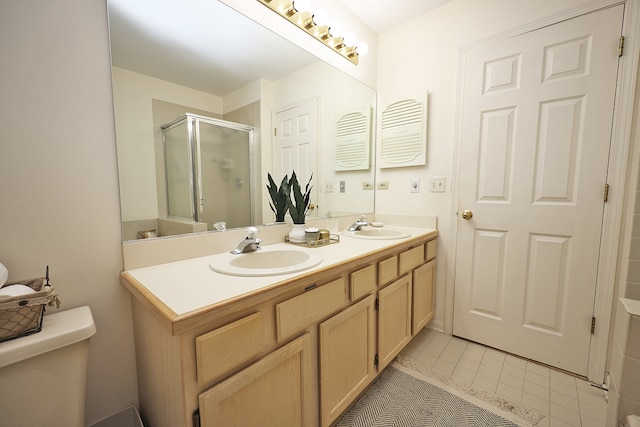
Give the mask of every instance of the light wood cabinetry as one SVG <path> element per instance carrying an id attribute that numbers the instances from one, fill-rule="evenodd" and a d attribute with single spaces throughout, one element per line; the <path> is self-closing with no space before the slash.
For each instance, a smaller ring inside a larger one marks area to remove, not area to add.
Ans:
<path id="1" fill-rule="evenodd" d="M 375 351 L 375 316 L 374 312 L 375 296 L 370 295 L 319 325 L 320 376 L 321 422 L 323 426 L 330 425 L 368 385 L 376 375 L 374 363 Z"/>
<path id="2" fill-rule="evenodd" d="M 342 277 L 320 287 L 315 287 L 298 296 L 279 303 L 275 305 L 277 321 L 276 322 L 278 342 L 281 342 L 287 338 L 291 337 L 296 333 L 304 330 L 313 324 L 344 307 L 347 303 L 345 284 L 345 278 Z"/>
<path id="3" fill-rule="evenodd" d="M 306 397 L 313 394 L 314 381 L 312 350 L 310 334 L 305 335 L 274 351 L 259 361 L 199 395 L 200 414 L 201 426 L 249 427 L 265 425 L 303 427 L 315 424 L 313 405 Z"/>
<path id="4" fill-rule="evenodd" d="M 262 339 L 262 331 L 261 327 L 262 313 L 255 313 L 235 322 L 202 335 L 195 338 L 198 385 L 203 385 L 221 376 L 225 373 L 256 357 L 264 350 L 265 344 Z M 240 341 L 238 337 L 245 337 Z"/>
<path id="5" fill-rule="evenodd" d="M 411 329 L 411 321 L 412 279 L 410 274 L 406 274 L 388 286 L 382 289 L 378 293 L 378 358 L 379 362 L 378 371 L 383 370 L 412 338 Z"/>
<path id="6" fill-rule="evenodd" d="M 123 282 L 135 296 L 133 304 L 140 408 L 144 419 L 151 427 L 192 427 L 197 419 L 201 427 L 234 426 L 328 426 L 335 421 L 433 316 L 436 243 L 435 234 L 407 240 L 361 257 L 355 257 L 337 265 L 295 277 L 237 299 L 180 316 L 175 315 L 124 272 Z"/>
<path id="7" fill-rule="evenodd" d="M 412 335 L 416 334 L 434 317 L 434 292 L 435 270 L 435 258 L 427 263 L 417 268 L 413 271 L 412 290 Z"/>

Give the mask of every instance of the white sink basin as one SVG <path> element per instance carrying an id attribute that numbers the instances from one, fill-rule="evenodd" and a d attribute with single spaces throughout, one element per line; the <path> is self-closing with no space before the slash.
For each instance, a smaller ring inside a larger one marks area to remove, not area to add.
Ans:
<path id="1" fill-rule="evenodd" d="M 402 230 L 395 229 L 391 228 L 366 228 L 356 231 L 352 231 L 344 230 L 342 234 L 349 237 L 364 239 L 377 240 L 384 240 L 399 239 L 406 238 L 411 236 L 411 234 Z"/>
<path id="2" fill-rule="evenodd" d="M 238 276 L 268 276 L 292 273 L 302 271 L 316 266 L 322 262 L 323 258 L 320 254 L 312 252 L 312 250 L 305 250 L 294 248 L 272 248 L 264 247 L 260 250 L 236 255 L 229 253 L 218 254 L 213 257 L 209 265 L 212 270 L 224 274 Z"/>

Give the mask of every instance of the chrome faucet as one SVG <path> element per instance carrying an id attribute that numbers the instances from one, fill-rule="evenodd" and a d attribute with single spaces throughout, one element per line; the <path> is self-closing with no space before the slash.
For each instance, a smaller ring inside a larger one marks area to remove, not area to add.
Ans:
<path id="1" fill-rule="evenodd" d="M 246 229 L 247 233 L 247 237 L 239 243 L 235 249 L 229 252 L 235 255 L 259 250 L 260 248 L 261 239 L 257 237 L 259 230 L 255 227 L 251 226 Z"/>
<path id="2" fill-rule="evenodd" d="M 367 226 L 368 224 L 369 223 L 363 220 L 367 217 L 365 215 L 361 215 L 357 221 L 348 228 L 348 231 L 358 231 L 362 229 L 362 227 Z"/>

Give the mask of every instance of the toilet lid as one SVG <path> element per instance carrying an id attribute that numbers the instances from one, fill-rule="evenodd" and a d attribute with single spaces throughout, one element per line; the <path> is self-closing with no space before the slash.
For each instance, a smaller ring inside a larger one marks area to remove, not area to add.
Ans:
<path id="1" fill-rule="evenodd" d="M 0 343 L 0 368 L 70 345 L 89 338 L 96 333 L 96 328 L 89 306 L 84 306 L 43 316 L 43 328 L 40 332 Z"/>

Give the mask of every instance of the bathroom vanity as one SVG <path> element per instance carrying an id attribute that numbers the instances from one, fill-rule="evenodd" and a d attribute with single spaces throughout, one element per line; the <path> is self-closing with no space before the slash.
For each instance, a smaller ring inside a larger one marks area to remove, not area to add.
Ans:
<path id="1" fill-rule="evenodd" d="M 151 427 L 232 426 L 328 426 L 336 420 L 402 349 L 433 318 L 435 265 L 438 231 L 412 228 L 408 238 L 392 240 L 371 240 L 342 237 L 341 243 L 303 250 L 320 252 L 324 259 L 318 266 L 299 273 L 262 277 L 239 277 L 217 273 L 208 268 L 210 256 L 126 271 L 121 274 L 121 282 L 132 292 L 140 407 L 143 417 Z"/>

